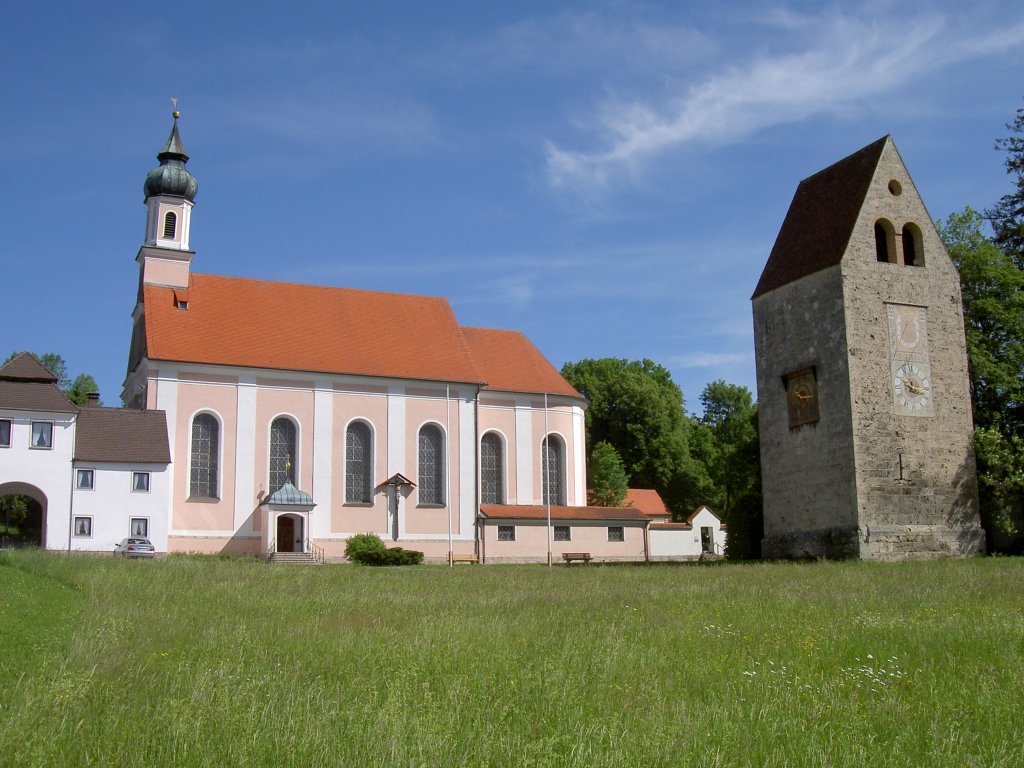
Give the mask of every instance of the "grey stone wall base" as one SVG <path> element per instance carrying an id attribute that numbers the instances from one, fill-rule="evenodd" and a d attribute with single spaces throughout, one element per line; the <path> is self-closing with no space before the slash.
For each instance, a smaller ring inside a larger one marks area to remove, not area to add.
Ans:
<path id="1" fill-rule="evenodd" d="M 768 537 L 762 539 L 762 556 L 767 559 L 786 559 L 791 560 L 814 559 L 825 559 L 834 560 L 859 558 L 860 554 L 858 544 L 857 529 L 853 527 L 839 527 L 797 532 Z"/>
<path id="2" fill-rule="evenodd" d="M 859 530 L 861 559 L 896 561 L 901 560 L 921 560 L 951 557 L 968 557 L 985 553 L 985 532 L 978 523 L 966 523 L 959 525 L 906 525 L 862 526 Z"/>

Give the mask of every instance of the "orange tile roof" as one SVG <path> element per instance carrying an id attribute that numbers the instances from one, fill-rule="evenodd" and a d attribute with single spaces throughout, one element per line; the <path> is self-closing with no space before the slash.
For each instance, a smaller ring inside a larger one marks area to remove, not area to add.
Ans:
<path id="1" fill-rule="evenodd" d="M 582 397 L 522 333 L 517 331 L 469 327 L 463 327 L 462 331 L 472 356 L 487 385 L 487 389 L 515 392 L 544 393 Z"/>
<path id="2" fill-rule="evenodd" d="M 551 520 L 647 521 L 648 517 L 634 507 L 603 507 L 589 506 L 585 507 L 551 506 Z M 501 519 L 519 519 L 546 520 L 548 513 L 546 505 L 493 505 L 485 504 L 480 507 L 481 514 L 486 518 Z"/>
<path id="3" fill-rule="evenodd" d="M 671 513 L 665 505 L 663 500 L 658 492 L 652 489 L 641 489 L 629 488 L 625 500 L 626 505 L 635 507 L 649 516 L 664 517 L 671 517 Z"/>
<path id="4" fill-rule="evenodd" d="M 144 286 L 147 353 L 150 359 L 273 369 L 473 383 L 483 383 L 447 300 L 440 298 L 209 275 L 193 274 L 189 285 L 187 311 L 176 308 L 175 288 Z"/>

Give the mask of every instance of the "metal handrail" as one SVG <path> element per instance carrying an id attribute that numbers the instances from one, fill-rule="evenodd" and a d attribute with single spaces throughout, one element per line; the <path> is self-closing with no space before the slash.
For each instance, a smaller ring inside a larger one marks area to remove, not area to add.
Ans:
<path id="1" fill-rule="evenodd" d="M 268 558 L 272 558 L 276 551 L 276 538 L 270 544 L 267 550 L 267 554 Z"/>
<path id="2" fill-rule="evenodd" d="M 324 563 L 324 549 L 311 541 L 308 537 L 305 541 L 306 550 L 312 555 L 314 560 L 318 563 Z"/>

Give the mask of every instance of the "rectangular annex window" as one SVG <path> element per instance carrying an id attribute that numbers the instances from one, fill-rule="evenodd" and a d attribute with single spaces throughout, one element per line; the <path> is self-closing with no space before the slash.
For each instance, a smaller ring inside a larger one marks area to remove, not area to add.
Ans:
<path id="1" fill-rule="evenodd" d="M 11 427 L 12 423 L 10 419 L 0 419 L 0 447 L 10 447 L 11 441 Z"/>
<path id="2" fill-rule="evenodd" d="M 88 516 L 75 516 L 73 524 L 73 533 L 75 538 L 92 538 L 92 517 Z"/>
<path id="3" fill-rule="evenodd" d="M 132 492 L 137 492 L 148 493 L 150 490 L 150 473 L 137 471 L 132 473 Z"/>
<path id="4" fill-rule="evenodd" d="M 570 526 L 564 525 L 556 525 L 554 528 L 554 541 L 571 541 L 571 531 Z"/>
<path id="5" fill-rule="evenodd" d="M 149 533 L 148 529 L 149 523 L 149 518 L 136 518 L 134 517 L 130 519 L 130 536 L 135 537 L 148 538 Z"/>
<path id="6" fill-rule="evenodd" d="M 83 490 L 90 490 L 94 489 L 94 469 L 78 469 L 76 472 L 76 488 Z"/>
<path id="7" fill-rule="evenodd" d="M 608 542 L 624 542 L 624 526 L 610 526 L 608 529 Z"/>
<path id="8" fill-rule="evenodd" d="M 52 448 L 53 426 L 53 422 L 33 421 L 31 425 L 31 439 L 30 448 L 48 449 Z"/>
<path id="9" fill-rule="evenodd" d="M 515 530 L 515 525 L 499 525 L 497 533 L 497 541 L 516 541 Z"/>

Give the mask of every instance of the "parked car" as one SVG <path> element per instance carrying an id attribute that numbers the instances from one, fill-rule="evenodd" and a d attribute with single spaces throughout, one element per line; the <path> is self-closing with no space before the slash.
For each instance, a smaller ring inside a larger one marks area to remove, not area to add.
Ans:
<path id="1" fill-rule="evenodd" d="M 114 552 L 114 556 L 129 557 L 154 557 L 156 553 L 155 548 L 148 539 L 136 537 L 122 539 L 116 546 Z"/>

